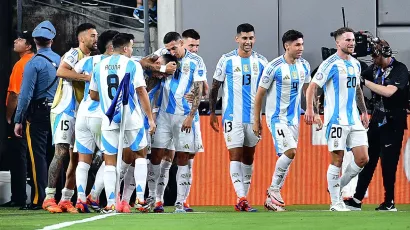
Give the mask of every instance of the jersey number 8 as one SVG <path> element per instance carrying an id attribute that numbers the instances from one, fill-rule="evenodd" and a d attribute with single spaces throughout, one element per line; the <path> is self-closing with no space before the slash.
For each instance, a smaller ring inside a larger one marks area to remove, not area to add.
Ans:
<path id="1" fill-rule="evenodd" d="M 108 95 L 111 100 L 113 100 L 116 94 L 117 89 L 119 85 L 119 79 L 117 75 L 115 74 L 111 74 L 107 76 L 107 77 Z"/>

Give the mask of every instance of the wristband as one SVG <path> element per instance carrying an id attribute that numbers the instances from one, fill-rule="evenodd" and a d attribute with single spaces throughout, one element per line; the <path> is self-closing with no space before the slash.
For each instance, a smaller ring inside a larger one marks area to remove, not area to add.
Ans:
<path id="1" fill-rule="evenodd" d="M 166 65 L 161 65 L 160 70 L 160 72 L 165 73 L 166 71 Z"/>

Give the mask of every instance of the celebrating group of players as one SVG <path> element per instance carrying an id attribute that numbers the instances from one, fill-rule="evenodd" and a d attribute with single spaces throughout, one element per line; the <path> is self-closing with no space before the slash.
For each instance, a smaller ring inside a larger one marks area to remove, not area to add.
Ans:
<path id="1" fill-rule="evenodd" d="M 100 211 L 99 197 L 104 187 L 108 204 L 101 211 L 105 213 L 116 212 L 131 212 L 130 200 L 132 193 L 136 192 L 135 206 L 139 212 L 163 212 L 163 194 L 168 181 L 170 167 L 175 154 L 178 167 L 177 176 L 177 197 L 174 212 L 188 212 L 193 211 L 186 202 L 192 182 L 192 167 L 195 154 L 204 151 L 199 122 L 198 109 L 201 99 L 208 91 L 206 67 L 202 58 L 197 55 L 200 37 L 194 29 L 187 30 L 181 35 L 176 32 L 168 32 L 163 39 L 164 47 L 153 54 L 139 60 L 133 57 L 133 35 L 110 30 L 99 35 L 92 24 L 84 23 L 77 28 L 79 47 L 71 49 L 65 54 L 57 72 L 60 81 L 51 111 L 51 117 L 55 155 L 49 169 L 49 180 L 43 208 L 53 213 L 64 212 L 90 212 L 90 208 Z M 230 160 L 230 174 L 237 197 L 237 203 L 234 207 L 236 211 L 254 212 L 246 197 L 251 183 L 255 147 L 261 139 L 261 107 L 263 98 L 267 95 L 265 112 L 267 125 L 272 134 L 278 159 L 265 202 L 265 209 L 283 212 L 285 205 L 280 193 L 290 166 L 296 154 L 301 108 L 301 94 L 306 92 L 307 104 L 305 119 L 307 124 L 317 124 L 319 129 L 325 126 L 332 158 L 327 174 L 332 211 L 348 211 L 340 197 L 341 188 L 360 172 L 367 161 L 367 137 L 365 127 L 368 123 L 366 110 L 360 86 L 360 63 L 351 56 L 355 43 L 353 32 L 350 28 L 340 28 L 335 34 L 337 52 L 321 64 L 315 76 L 311 80 L 309 63 L 301 57 L 303 50 L 303 34 L 291 29 L 282 36 L 284 54 L 270 62 L 253 50 L 255 39 L 254 27 L 248 23 L 237 26 L 236 40 L 238 48 L 222 56 L 217 64 L 209 94 L 211 127 L 219 133 L 219 122 L 215 113 L 219 88 L 223 84 L 222 103 L 222 126 Z M 97 173 L 95 182 L 90 194 L 85 194 L 90 165 L 97 148 L 104 153 L 104 161 Z M 66 182 L 59 204 L 55 202 L 56 180 L 64 158 L 70 154 L 70 162 L 66 176 Z M 316 90 L 318 86 L 325 88 L 325 122 L 323 124 L 317 110 Z M 351 148 L 356 158 L 340 179 L 339 174 L 345 148 Z M 76 187 L 78 198 L 75 207 L 70 201 Z M 119 180 L 124 182 L 123 194 L 119 194 Z M 145 188 L 148 181 L 149 197 L 144 199 Z M 91 52 L 98 49 L 101 55 L 90 56 Z M 357 106 L 361 109 L 363 124 L 360 118 Z"/>

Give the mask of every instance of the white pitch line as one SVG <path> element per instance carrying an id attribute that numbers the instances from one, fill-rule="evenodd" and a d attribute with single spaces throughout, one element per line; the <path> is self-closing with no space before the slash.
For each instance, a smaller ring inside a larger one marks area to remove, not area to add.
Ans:
<path id="1" fill-rule="evenodd" d="M 120 214 L 122 213 L 110 213 L 112 214 L 108 214 L 100 215 L 96 216 L 80 220 L 65 222 L 53 225 L 47 226 L 41 229 L 42 230 L 54 230 L 59 229 L 70 226 L 75 224 L 91 222 L 97 220 L 103 219 L 108 217 Z"/>

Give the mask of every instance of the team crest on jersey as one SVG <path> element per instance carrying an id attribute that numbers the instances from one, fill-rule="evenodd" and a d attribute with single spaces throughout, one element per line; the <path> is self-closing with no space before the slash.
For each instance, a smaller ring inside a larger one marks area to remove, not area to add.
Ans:
<path id="1" fill-rule="evenodd" d="M 258 72 L 258 65 L 255 63 L 253 63 L 253 70 L 254 72 Z"/>
<path id="2" fill-rule="evenodd" d="M 304 72 L 305 71 L 300 71 L 300 77 L 303 78 L 305 77 Z"/>
<path id="3" fill-rule="evenodd" d="M 297 79 L 297 72 L 292 72 L 292 77 L 293 79 Z"/>
<path id="4" fill-rule="evenodd" d="M 268 83 L 270 79 L 269 80 L 269 76 L 265 76 L 262 78 L 262 82 L 266 84 L 267 83 Z"/>
<path id="5" fill-rule="evenodd" d="M 248 64 L 244 64 L 243 67 L 244 72 L 249 72 L 249 65 Z"/>
<path id="6" fill-rule="evenodd" d="M 67 133 L 65 132 L 63 132 L 62 137 L 63 140 L 66 140 L 67 138 Z"/>
<path id="7" fill-rule="evenodd" d="M 289 74 L 288 76 L 287 74 L 284 78 L 284 80 L 290 80 Z"/>
<path id="8" fill-rule="evenodd" d="M 241 71 L 240 67 L 235 67 L 237 68 L 233 71 L 236 72 L 241 72 Z"/>
<path id="9" fill-rule="evenodd" d="M 351 75 L 355 74 L 354 73 L 354 68 L 350 66 L 348 68 L 348 73 Z"/>
<path id="10" fill-rule="evenodd" d="M 317 73 L 315 76 L 317 80 L 322 80 L 323 78 L 323 74 L 321 73 Z"/>
<path id="11" fill-rule="evenodd" d="M 232 140 L 232 139 L 229 134 L 227 137 L 227 142 L 231 142 Z"/>
<path id="12" fill-rule="evenodd" d="M 188 73 L 190 69 L 189 66 L 188 62 L 187 64 L 186 62 L 183 66 L 183 71 L 184 73 Z"/>
<path id="13" fill-rule="evenodd" d="M 334 146 L 336 149 L 339 145 L 337 138 L 334 142 Z"/>
<path id="14" fill-rule="evenodd" d="M 283 146 L 286 147 L 288 146 L 288 144 L 286 140 L 283 140 Z"/>

